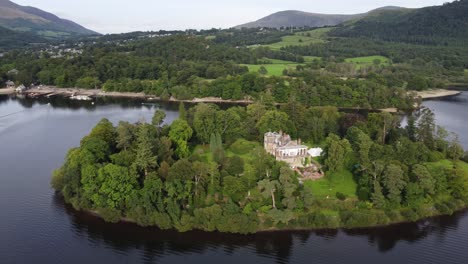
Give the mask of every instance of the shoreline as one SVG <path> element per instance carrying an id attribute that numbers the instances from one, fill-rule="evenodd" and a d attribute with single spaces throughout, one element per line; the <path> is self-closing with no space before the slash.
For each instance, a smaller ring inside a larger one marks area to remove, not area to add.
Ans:
<path id="1" fill-rule="evenodd" d="M 60 88 L 52 86 L 45 86 L 38 88 L 33 88 L 26 91 L 23 94 L 34 97 L 41 96 L 49 97 L 56 96 L 61 96 L 70 97 L 74 95 L 81 95 L 91 97 L 106 97 L 125 98 L 144 99 L 150 101 L 155 101 L 175 103 L 180 102 L 193 104 L 202 103 L 211 103 L 230 104 L 245 105 L 254 104 L 253 100 L 246 99 L 242 100 L 227 100 L 216 97 L 194 98 L 190 100 L 177 99 L 173 97 L 166 100 L 156 96 L 146 94 L 142 92 L 141 93 L 127 92 L 107 92 L 100 89 L 65 88 Z M 420 92 L 413 91 L 417 97 L 424 101 L 456 96 L 460 95 L 464 91 L 444 89 L 432 89 L 434 90 L 418 91 Z M 373 110 L 392 113 L 397 113 L 401 110 L 390 106 L 390 108 L 378 109 L 365 109 L 368 110 Z M 6 88 L 4 89 L 0 89 L 0 95 L 9 95 L 17 93 L 14 88 Z M 337 107 L 344 109 L 355 109 L 352 107 Z M 362 108 L 356 107 L 357 110 Z"/>
<path id="2" fill-rule="evenodd" d="M 15 89 L 13 88 L 2 88 L 4 89 L 0 89 L 0 95 L 6 95 L 13 94 L 15 93 Z"/>
<path id="3" fill-rule="evenodd" d="M 452 90 L 444 89 L 431 89 L 433 90 L 428 90 L 424 91 L 416 92 L 417 97 L 419 97 L 423 100 L 437 99 L 442 98 L 456 96 L 461 94 L 463 92 L 461 91 Z"/>
<path id="4" fill-rule="evenodd" d="M 127 92 L 107 92 L 100 89 L 92 89 L 70 88 L 59 88 L 51 86 L 44 86 L 40 88 L 33 88 L 23 93 L 27 95 L 40 96 L 64 96 L 69 97 L 73 95 L 80 95 L 92 97 L 112 97 L 131 98 L 144 99 L 152 101 L 175 102 L 194 103 L 215 103 L 246 104 L 250 104 L 255 101 L 249 100 L 225 100 L 221 98 L 213 97 L 199 98 L 195 98 L 191 100 L 183 100 L 177 99 L 173 97 L 167 100 L 161 98 L 153 95 L 148 95 L 142 92 L 141 93 Z"/>
<path id="5" fill-rule="evenodd" d="M 465 211 L 468 211 L 468 206 L 465 206 L 455 209 L 449 214 L 444 214 L 444 213 L 429 215 L 419 218 L 416 220 L 402 219 L 404 220 L 390 221 L 389 223 L 383 224 L 368 225 L 345 227 L 345 226 L 312 228 L 302 227 L 273 228 L 260 229 L 252 233 L 242 234 L 240 233 L 222 232 L 218 230 L 212 231 L 208 231 L 200 229 L 195 228 L 187 231 L 216 232 L 228 234 L 254 235 L 260 233 L 267 233 L 288 232 L 303 231 L 307 232 L 327 230 L 346 230 L 363 229 L 382 228 L 405 224 L 417 223 L 429 220 L 435 218 L 439 217 L 448 216 Z M 132 224 L 144 228 L 160 228 L 156 225 L 150 226 L 143 226 L 138 224 L 136 220 L 126 217 L 122 216 L 115 222 L 109 222 L 104 219 L 101 215 L 98 210 L 78 210 L 71 206 L 73 210 L 98 218 L 102 220 L 106 223 L 112 224 L 121 224 L 119 223 Z M 179 233 L 184 233 L 173 227 L 169 229 Z M 58 193 L 62 195 L 59 191 Z"/>

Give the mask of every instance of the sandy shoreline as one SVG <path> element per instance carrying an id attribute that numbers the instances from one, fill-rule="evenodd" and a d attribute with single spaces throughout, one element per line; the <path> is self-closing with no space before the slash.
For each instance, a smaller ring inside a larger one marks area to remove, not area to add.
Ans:
<path id="1" fill-rule="evenodd" d="M 430 99 L 441 98 L 447 97 L 454 96 L 461 94 L 461 91 L 450 90 L 444 89 L 435 89 L 431 90 L 416 92 L 417 96 L 422 98 L 424 100 Z"/>
<path id="2" fill-rule="evenodd" d="M 14 88 L 8 88 L 4 89 L 0 89 L 0 95 L 5 95 L 12 94 L 16 91 L 15 90 Z"/>

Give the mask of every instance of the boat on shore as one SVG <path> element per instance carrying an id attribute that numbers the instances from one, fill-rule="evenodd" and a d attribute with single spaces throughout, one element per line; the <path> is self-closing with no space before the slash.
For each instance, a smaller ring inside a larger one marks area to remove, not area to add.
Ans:
<path id="1" fill-rule="evenodd" d="M 88 101 L 92 100 L 92 98 L 86 95 L 72 95 L 70 98 L 70 99 L 75 100 L 84 101 Z"/>

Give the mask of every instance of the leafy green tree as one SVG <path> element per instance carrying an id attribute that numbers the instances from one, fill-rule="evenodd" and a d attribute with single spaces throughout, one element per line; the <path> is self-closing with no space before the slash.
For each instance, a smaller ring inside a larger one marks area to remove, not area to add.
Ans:
<path id="1" fill-rule="evenodd" d="M 324 150 L 325 154 L 324 156 L 325 164 L 329 171 L 332 172 L 343 170 L 347 154 L 351 151 L 351 145 L 347 139 L 340 139 L 337 135 L 332 134 L 327 138 L 326 145 Z"/>
<path id="2" fill-rule="evenodd" d="M 280 174 L 279 181 L 281 189 L 283 195 L 282 204 L 284 206 L 289 210 L 293 210 L 297 207 L 296 194 L 298 183 L 295 179 L 294 173 L 293 172 L 290 168 L 286 167 L 282 167 L 280 170 Z"/>
<path id="3" fill-rule="evenodd" d="M 205 183 L 209 176 L 210 171 L 210 167 L 209 164 L 197 161 L 195 161 L 192 165 L 193 172 L 192 175 L 192 180 L 193 180 L 195 184 L 194 189 L 195 187 L 195 196 L 198 196 L 199 192 L 203 187 Z"/>
<path id="4" fill-rule="evenodd" d="M 161 126 L 161 125 L 166 117 L 166 113 L 162 110 L 158 109 L 159 110 L 156 110 L 152 118 L 152 125 L 156 126 L 157 127 Z"/>
<path id="5" fill-rule="evenodd" d="M 222 137 L 224 137 L 225 140 L 231 138 L 235 138 L 240 133 L 240 129 L 242 128 L 241 122 L 241 118 L 234 108 L 230 108 L 230 109 L 223 111 L 224 110 L 218 111 L 216 113 L 216 126 L 217 130 Z"/>
<path id="6" fill-rule="evenodd" d="M 455 161 L 460 159 L 464 154 L 464 150 L 459 141 L 458 136 L 454 135 L 452 140 L 449 143 L 447 151 L 447 156 L 451 159 Z"/>
<path id="7" fill-rule="evenodd" d="M 268 70 L 263 66 L 261 66 L 258 71 L 261 75 L 267 75 L 268 74 Z"/>
<path id="8" fill-rule="evenodd" d="M 231 175 L 237 176 L 241 175 L 244 171 L 244 161 L 241 157 L 237 156 L 233 156 L 233 157 L 226 158 L 224 163 L 225 170 Z"/>
<path id="9" fill-rule="evenodd" d="M 113 150 L 115 146 L 116 142 L 116 134 L 115 129 L 113 125 L 109 120 L 104 118 L 93 128 L 90 134 L 86 137 L 81 140 L 84 141 L 88 138 L 98 138 L 106 142 L 111 150 Z"/>
<path id="10" fill-rule="evenodd" d="M 369 136 L 363 132 L 363 131 L 356 127 L 351 127 L 347 132 L 346 138 L 348 139 L 351 144 L 353 150 L 357 157 L 361 170 L 364 171 L 368 170 L 372 166 L 370 158 L 370 150 L 373 144 L 373 143 Z"/>
<path id="11" fill-rule="evenodd" d="M 150 125 L 144 124 L 139 127 L 137 134 L 137 153 L 135 161 L 137 168 L 143 171 L 145 178 L 148 174 L 149 170 L 157 168 L 157 158 L 153 151 L 153 141 L 151 138 Z"/>
<path id="12" fill-rule="evenodd" d="M 261 134 L 263 134 L 269 131 L 288 131 L 289 118 L 287 114 L 286 113 L 275 110 L 270 110 L 265 113 L 256 124 L 257 129 L 259 130 Z"/>
<path id="13" fill-rule="evenodd" d="M 206 104 L 198 104 L 194 109 L 194 119 L 193 123 L 194 129 L 199 140 L 203 143 L 208 143 L 210 139 L 211 134 L 216 131 L 216 110 L 215 106 Z"/>
<path id="14" fill-rule="evenodd" d="M 264 199 L 266 199 L 269 197 L 271 197 L 272 203 L 272 207 L 276 209 L 275 193 L 277 190 L 279 186 L 279 182 L 275 180 L 264 179 L 264 180 L 258 182 L 258 188 L 260 191 Z"/>
<path id="15" fill-rule="evenodd" d="M 93 196 L 92 199 L 95 204 L 97 208 L 107 208 L 112 209 L 123 210 L 125 206 L 126 201 L 129 199 L 132 192 L 136 189 L 137 183 L 136 177 L 130 174 L 127 168 L 126 168 L 111 164 L 108 164 L 100 169 L 99 168 L 98 177 L 99 181 L 103 183 L 99 188 L 98 195 Z"/>
<path id="16" fill-rule="evenodd" d="M 172 124 L 170 128 L 169 137 L 176 145 L 177 147 L 175 151 L 175 152 L 179 158 L 183 158 L 188 157 L 190 153 L 188 145 L 188 141 L 192 136 L 193 131 L 191 127 L 188 125 L 187 121 L 180 119 L 176 119 Z"/>
<path id="17" fill-rule="evenodd" d="M 413 176 L 425 195 L 429 196 L 435 194 L 435 185 L 436 183 L 431 174 L 427 169 L 425 166 L 418 164 L 412 168 L 412 172 Z"/>
<path id="18" fill-rule="evenodd" d="M 222 159 L 223 161 L 225 156 L 224 154 L 224 150 L 222 142 L 221 135 L 218 133 L 212 133 L 210 137 L 210 149 L 212 156 L 213 160 L 218 163 L 221 163 Z"/>
<path id="19" fill-rule="evenodd" d="M 430 109 L 426 108 L 424 108 L 421 113 L 421 115 L 418 121 L 417 126 L 418 128 L 417 133 L 417 137 L 418 141 L 423 142 L 429 149 L 434 150 L 435 146 L 434 136 L 436 127 L 435 124 L 435 118 L 434 114 Z"/>
<path id="20" fill-rule="evenodd" d="M 389 201 L 395 204 L 401 204 L 401 194 L 406 184 L 404 177 L 404 173 L 400 166 L 393 164 L 389 164 L 386 168 L 383 174 L 383 183 L 387 191 L 387 197 Z"/>
<path id="21" fill-rule="evenodd" d="M 192 165 L 189 160 L 185 159 L 180 159 L 172 165 L 170 171 L 169 169 L 168 178 L 166 178 L 170 181 L 181 180 L 185 181 L 189 180 L 193 178 L 195 173 L 194 173 Z"/>
<path id="22" fill-rule="evenodd" d="M 121 121 L 118 125 L 116 129 L 117 135 L 117 148 L 126 150 L 131 147 L 133 141 L 135 137 L 134 132 L 134 127 L 130 123 Z"/>
<path id="23" fill-rule="evenodd" d="M 178 110 L 179 110 L 179 117 L 180 119 L 187 120 L 187 114 L 185 106 L 183 102 L 180 102 Z"/>
<path id="24" fill-rule="evenodd" d="M 372 194 L 372 201 L 376 208 L 384 208 L 385 206 L 386 201 L 384 196 L 382 192 L 382 188 L 379 182 L 380 181 L 374 181 L 374 187 L 373 185 L 374 190 Z"/>
<path id="25" fill-rule="evenodd" d="M 223 178 L 223 194 L 229 197 L 234 201 L 238 201 L 242 199 L 243 197 L 247 196 L 247 191 L 248 191 L 246 183 L 240 178 L 232 176 L 227 176 Z"/>

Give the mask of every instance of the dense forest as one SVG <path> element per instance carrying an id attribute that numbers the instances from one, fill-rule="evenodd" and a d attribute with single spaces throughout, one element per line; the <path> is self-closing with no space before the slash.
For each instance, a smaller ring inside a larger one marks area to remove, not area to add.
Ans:
<path id="1" fill-rule="evenodd" d="M 462 85 L 468 83 L 465 69 L 468 69 L 468 50 L 464 44 L 467 35 L 465 10 L 468 1 L 456 1 L 442 6 L 419 9 L 378 10 L 361 19 L 327 30 L 306 28 L 270 29 L 266 28 L 248 29 L 227 29 L 145 32 L 137 32 L 67 40 L 57 44 L 10 51 L 2 55 L 0 62 L 0 88 L 8 79 L 18 84 L 40 84 L 68 88 L 102 89 L 106 91 L 131 92 L 142 92 L 167 100 L 171 98 L 186 100 L 203 97 L 217 97 L 234 100 L 260 100 L 265 97 L 284 105 L 292 96 L 306 106 L 321 106 L 328 105 L 344 107 L 377 108 L 397 107 L 403 109 L 412 108 L 414 101 L 409 91 L 448 87 L 453 84 Z M 365 63 L 357 63 L 352 61 L 375 56 L 382 58 Z M 286 36 L 289 40 L 276 48 L 269 45 L 281 43 Z M 451 43 L 440 43 L 438 39 L 449 39 Z M 413 38 L 419 41 L 409 41 L 404 38 Z M 307 39 L 307 44 L 303 44 L 303 38 Z M 314 34 L 316 29 L 323 33 Z"/>
<path id="2" fill-rule="evenodd" d="M 466 31 L 468 27 L 468 0 L 459 0 L 451 3 L 447 3 L 442 6 L 435 6 L 412 10 L 411 9 L 387 10 L 377 12 L 355 22 L 340 27 L 330 34 L 333 36 L 348 37 L 366 37 L 374 39 L 397 42 L 402 42 L 427 45 L 462 45 L 467 43 L 468 39 L 468 35 Z"/>
<path id="3" fill-rule="evenodd" d="M 30 33 L 15 32 L 4 27 L 0 26 L 0 36 L 2 36 L 0 39 L 0 52 L 11 49 L 25 47 L 34 43 L 44 43 L 48 41 L 45 39 Z"/>
<path id="4" fill-rule="evenodd" d="M 468 165 L 459 159 L 467 159 L 456 137 L 435 125 L 433 113 L 428 108 L 410 115 L 407 128 L 400 127 L 399 117 L 386 113 L 370 113 L 366 115 L 341 113 L 334 107 L 319 108 L 307 107 L 294 100 L 278 109 L 271 104 L 258 102 L 247 107 L 234 107 L 223 110 L 214 105 L 199 104 L 187 110 L 184 105 L 180 105 L 180 117 L 171 124 L 162 126 L 165 113 L 157 109 L 151 123 L 141 122 L 134 124 L 121 122 L 115 127 L 105 118 L 82 140 L 80 146 L 69 151 L 64 164 L 53 175 L 52 186 L 64 196 L 65 200 L 77 209 L 96 212 L 107 221 L 115 222 L 124 219 L 136 222 L 140 225 L 185 231 L 194 229 L 240 233 L 251 233 L 261 230 L 305 228 L 328 228 L 378 225 L 418 219 L 439 214 L 447 214 L 468 205 Z M 326 153 L 317 161 L 324 165 L 325 177 L 321 183 L 309 180 L 303 181 L 297 172 L 264 151 L 261 141 L 265 132 L 282 130 L 309 143 L 322 146 Z M 322 192 L 344 186 L 348 191 L 324 195 Z"/>

